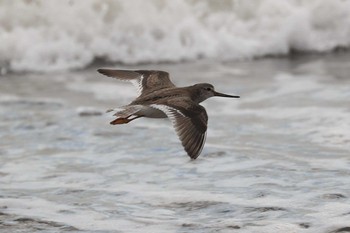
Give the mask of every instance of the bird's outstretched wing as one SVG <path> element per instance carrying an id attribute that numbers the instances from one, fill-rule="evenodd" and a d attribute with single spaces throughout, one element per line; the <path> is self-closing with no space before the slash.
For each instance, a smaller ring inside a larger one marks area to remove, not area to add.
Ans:
<path id="1" fill-rule="evenodd" d="M 174 100 L 170 100 L 165 104 L 152 104 L 151 107 L 158 109 L 164 112 L 168 117 L 171 121 L 182 144 L 185 150 L 192 160 L 197 158 L 201 152 L 205 142 L 206 136 L 208 117 L 205 108 L 198 104 L 197 104 L 188 98 L 178 98 Z"/>
<path id="2" fill-rule="evenodd" d="M 107 76 L 115 78 L 121 80 L 126 81 L 130 81 L 133 85 L 137 87 L 140 96 L 150 93 L 156 90 L 167 88 L 175 87 L 175 85 L 171 82 L 169 77 L 169 73 L 164 71 L 150 70 L 137 70 L 133 71 L 129 70 L 124 70 L 102 69 L 98 69 L 98 72 Z"/>

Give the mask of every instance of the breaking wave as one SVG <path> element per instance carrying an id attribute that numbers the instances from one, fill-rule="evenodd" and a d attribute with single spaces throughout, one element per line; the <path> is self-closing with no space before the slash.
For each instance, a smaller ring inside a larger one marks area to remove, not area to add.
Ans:
<path id="1" fill-rule="evenodd" d="M 203 1 L 181 0 L 174 1 L 148 0 L 108 1 L 110 0 L 40 1 L 31 0 L 23 1 L 4 0 L 0 2 L 0 64 L 2 68 L 18 71 L 50 71 L 82 68 L 87 66 L 97 59 L 128 64 L 156 62 L 175 62 L 203 58 L 221 60 L 243 59 L 271 55 L 282 55 L 294 50 L 304 52 L 322 52 L 331 51 L 339 47 L 348 47 L 350 43 L 350 1 L 344 0 L 247 0 Z"/>

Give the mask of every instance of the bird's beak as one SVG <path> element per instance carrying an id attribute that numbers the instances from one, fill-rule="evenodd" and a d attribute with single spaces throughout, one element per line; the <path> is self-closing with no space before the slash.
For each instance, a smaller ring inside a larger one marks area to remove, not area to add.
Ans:
<path id="1" fill-rule="evenodd" d="M 240 98 L 240 96 L 236 96 L 230 95 L 225 94 L 214 91 L 214 96 L 224 97 L 235 98 Z"/>

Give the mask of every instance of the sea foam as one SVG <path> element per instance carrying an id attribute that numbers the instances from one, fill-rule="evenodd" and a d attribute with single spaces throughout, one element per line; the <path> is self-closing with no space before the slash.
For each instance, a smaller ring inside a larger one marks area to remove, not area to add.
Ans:
<path id="1" fill-rule="evenodd" d="M 9 69 L 15 71 L 50 71 L 83 68 L 97 59 L 128 64 L 155 62 L 175 62 L 202 58 L 222 60 L 243 59 L 263 56 L 288 54 L 292 50 L 302 51 L 323 52 L 350 45 L 350 1 L 334 0 L 259 0 L 195 1 L 185 0 L 169 1 L 151 0 L 109 1 L 105 0 L 19 1 L 4 0 L 0 2 L 0 64 L 3 70 Z"/>

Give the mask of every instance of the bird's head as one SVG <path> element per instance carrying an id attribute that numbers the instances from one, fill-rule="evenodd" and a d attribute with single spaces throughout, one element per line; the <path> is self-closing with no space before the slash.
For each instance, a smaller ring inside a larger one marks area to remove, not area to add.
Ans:
<path id="1" fill-rule="evenodd" d="M 195 88 L 197 90 L 195 98 L 193 98 L 194 100 L 195 101 L 199 103 L 211 97 L 215 96 L 233 98 L 240 98 L 240 96 L 232 95 L 225 94 L 218 92 L 215 91 L 214 86 L 208 83 L 201 83 L 193 86 L 193 88 Z"/>

